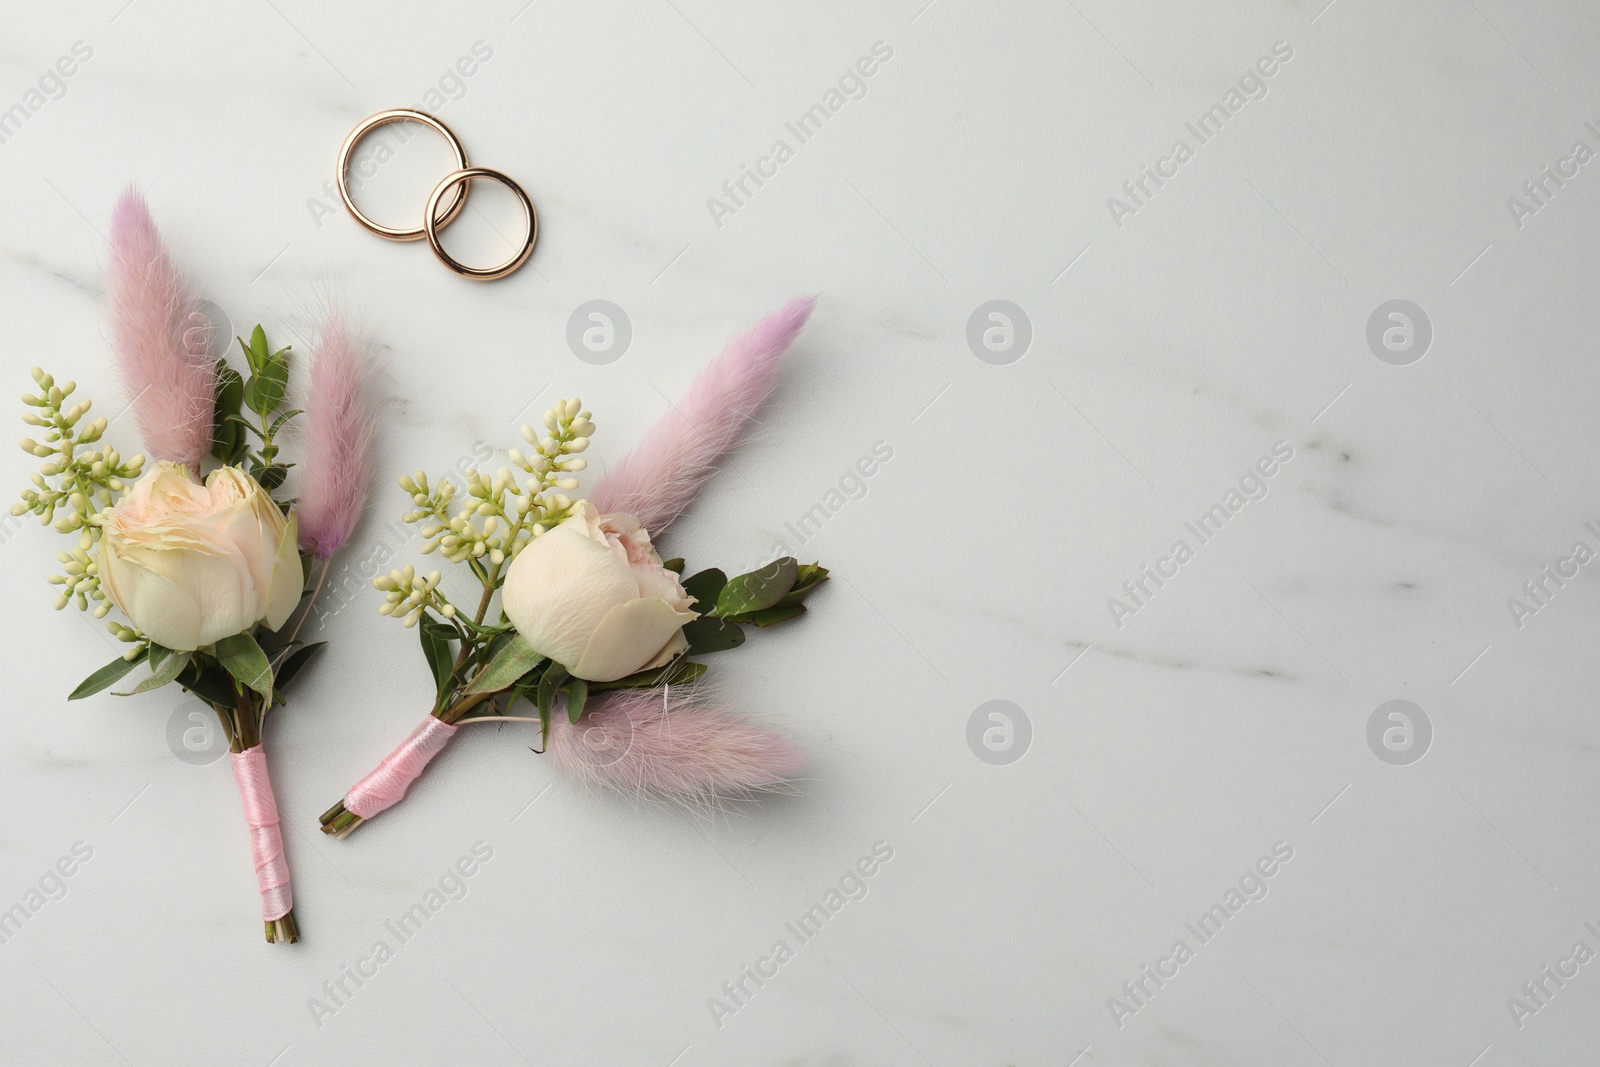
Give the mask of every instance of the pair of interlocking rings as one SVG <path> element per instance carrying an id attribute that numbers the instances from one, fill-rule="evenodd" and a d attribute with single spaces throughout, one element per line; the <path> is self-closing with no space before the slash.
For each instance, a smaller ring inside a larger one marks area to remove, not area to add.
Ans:
<path id="1" fill-rule="evenodd" d="M 530 257 L 537 239 L 538 227 L 537 213 L 532 202 L 521 186 L 502 172 L 486 167 L 470 166 L 464 145 L 450 128 L 431 115 L 417 110 L 401 108 L 382 111 L 365 119 L 350 132 L 340 150 L 337 168 L 337 187 L 344 205 L 363 227 L 385 239 L 404 242 L 426 239 L 434 254 L 451 270 L 467 278 L 486 281 L 505 277 L 520 268 Z M 434 187 L 425 206 L 422 226 L 418 228 L 400 228 L 383 225 L 369 217 L 356 206 L 350 193 L 348 175 L 351 158 L 357 144 L 373 130 L 387 124 L 407 121 L 420 123 L 433 129 L 446 139 L 457 161 L 457 168 L 448 174 Z M 521 248 L 513 258 L 498 266 L 485 268 L 473 267 L 460 263 L 443 248 L 438 232 L 456 218 L 465 206 L 471 182 L 479 178 L 500 182 L 513 193 L 522 207 L 527 233 Z"/>

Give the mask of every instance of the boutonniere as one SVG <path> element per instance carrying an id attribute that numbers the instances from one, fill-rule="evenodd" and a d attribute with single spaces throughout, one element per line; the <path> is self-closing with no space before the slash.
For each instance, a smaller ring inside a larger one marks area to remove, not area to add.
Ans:
<path id="1" fill-rule="evenodd" d="M 268 942 L 298 940 L 291 885 L 262 737 L 268 714 L 285 703 L 283 690 L 321 646 L 299 641 L 299 629 L 332 556 L 352 530 L 365 496 L 371 427 L 362 392 L 368 365 L 337 315 L 325 325 L 312 366 L 308 410 L 287 409 L 291 351 L 271 348 L 260 325 L 243 341 L 244 372 L 209 354 L 211 325 L 187 288 L 140 195 L 132 190 L 119 201 L 111 222 L 109 286 L 113 354 L 149 457 L 125 454 L 104 440 L 107 420 L 87 417 L 92 405 L 39 368 L 32 372 L 38 391 L 24 396 L 25 420 L 42 439 L 25 438 L 21 447 L 44 462 L 12 514 L 33 514 L 75 543 L 59 555 L 57 609 L 74 606 L 99 618 L 128 649 L 73 690 L 71 700 L 108 690 L 142 667 L 144 673 L 116 695 L 133 695 L 177 683 L 210 706 L 222 724 L 249 828 Z M 293 465 L 284 458 L 280 440 L 288 424 L 304 415 L 304 450 L 297 503 L 284 492 Z"/>
<path id="2" fill-rule="evenodd" d="M 510 450 L 508 468 L 467 471 L 462 484 L 418 472 L 399 479 L 412 507 L 403 518 L 420 526 L 423 553 L 470 571 L 476 602 L 455 602 L 441 588 L 442 573 L 408 565 L 373 580 L 383 599 L 377 610 L 415 630 L 432 678 L 429 712 L 409 736 L 321 817 L 324 832 L 342 838 L 400 800 L 432 759 L 467 724 L 528 722 L 556 768 L 586 783 L 688 803 L 782 788 L 802 766 L 801 754 L 784 736 L 715 702 L 694 685 L 711 666 L 703 658 L 738 646 L 754 631 L 798 618 L 829 572 L 787 556 L 731 578 L 718 568 L 692 569 L 683 558 L 663 558 L 655 543 L 713 472 L 717 460 L 733 447 L 776 381 L 782 357 L 810 314 L 814 299 L 794 300 L 738 338 L 696 378 L 689 391 L 584 498 L 577 494 L 595 421 L 577 398 L 559 402 L 545 414 L 542 428 L 522 427 L 527 448 Z"/>

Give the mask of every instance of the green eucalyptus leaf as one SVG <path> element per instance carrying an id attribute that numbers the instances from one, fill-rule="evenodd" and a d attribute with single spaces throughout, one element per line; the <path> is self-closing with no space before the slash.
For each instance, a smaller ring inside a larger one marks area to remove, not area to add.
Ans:
<path id="1" fill-rule="evenodd" d="M 418 627 L 421 645 L 436 685 L 436 696 L 443 696 L 451 679 L 453 665 L 450 642 L 456 635 L 454 629 L 425 618 Z"/>
<path id="2" fill-rule="evenodd" d="M 696 608 L 703 614 L 708 614 L 715 608 L 718 596 L 728 581 L 724 572 L 716 567 L 696 573 L 681 583 L 687 594 L 696 599 Z"/>
<path id="3" fill-rule="evenodd" d="M 763 628 L 792 619 L 806 612 L 806 605 L 798 603 L 787 604 L 781 603 L 771 608 L 738 616 L 736 621 L 752 623 L 758 627 Z"/>
<path id="4" fill-rule="evenodd" d="M 72 700 L 81 699 L 105 690 L 118 681 L 146 659 L 149 652 L 142 650 L 135 658 L 130 660 L 119 657 L 91 674 L 73 690 L 67 699 Z"/>
<path id="5" fill-rule="evenodd" d="M 219 417 L 240 413 L 243 397 L 243 377 L 223 360 L 218 359 L 215 366 L 216 388 L 216 409 Z"/>
<path id="6" fill-rule="evenodd" d="M 563 683 L 567 681 L 569 673 L 565 667 L 553 662 L 544 672 L 539 682 L 536 699 L 536 705 L 540 710 L 542 718 L 553 710 L 556 698 Z"/>
<path id="7" fill-rule="evenodd" d="M 676 557 L 663 561 L 662 567 L 667 570 L 680 575 L 683 573 L 685 566 L 685 560 L 681 557 Z"/>
<path id="8" fill-rule="evenodd" d="M 567 683 L 566 689 L 568 704 L 567 703 L 569 721 L 575 725 L 581 717 L 586 703 L 588 691 L 588 682 L 582 679 L 574 678 Z"/>
<path id="9" fill-rule="evenodd" d="M 510 687 L 544 658 L 530 647 L 521 634 L 513 636 L 493 657 L 489 663 L 471 682 L 465 692 L 471 694 L 495 692 Z"/>
<path id="10" fill-rule="evenodd" d="M 294 409 L 278 416 L 271 425 L 268 431 L 268 436 L 276 436 L 279 431 L 289 420 L 298 415 L 304 413 L 304 409 Z"/>
<path id="11" fill-rule="evenodd" d="M 276 673 L 274 687 L 281 692 L 289 683 L 327 642 L 323 641 L 303 646 L 290 653 L 280 665 Z"/>
<path id="12" fill-rule="evenodd" d="M 240 410 L 243 392 L 243 378 L 222 359 L 215 362 L 215 407 L 213 423 L 213 440 L 211 452 L 220 462 L 227 463 L 233 461 L 243 435 L 229 420 L 229 416 L 237 415 Z"/>
<path id="13" fill-rule="evenodd" d="M 158 671 L 165 660 L 172 654 L 172 650 L 151 641 L 148 652 L 148 661 L 152 671 Z"/>
<path id="14" fill-rule="evenodd" d="M 259 324 L 254 327 L 248 346 L 241 339 L 241 344 L 245 349 L 248 363 L 253 374 L 259 373 L 270 357 L 270 350 L 263 327 Z"/>
<path id="15" fill-rule="evenodd" d="M 798 566 L 795 558 L 784 556 L 757 571 L 739 575 L 729 580 L 717 597 L 715 614 L 726 617 L 761 610 L 777 604 L 794 586 L 798 575 Z"/>
<path id="16" fill-rule="evenodd" d="M 197 654 L 178 677 L 178 684 L 214 706 L 233 707 L 238 698 L 231 678 L 221 667 L 209 662 L 202 662 Z"/>
<path id="17" fill-rule="evenodd" d="M 817 588 L 829 579 L 829 570 L 817 563 L 803 565 L 799 567 L 796 583 L 789 592 L 778 602 L 779 606 L 798 605 Z"/>
<path id="18" fill-rule="evenodd" d="M 252 634 L 246 632 L 219 640 L 213 647 L 216 658 L 232 677 L 240 683 L 268 700 L 272 699 L 273 676 L 269 660 Z"/>
<path id="19" fill-rule="evenodd" d="M 692 684 L 705 674 L 708 668 L 705 664 L 685 659 L 681 659 L 664 667 L 640 672 L 609 682 L 589 682 L 588 688 L 590 693 L 627 688 L 651 688 L 665 684 L 676 685 Z"/>
<path id="20" fill-rule="evenodd" d="M 745 634 L 739 625 L 726 619 L 712 616 L 703 616 L 686 624 L 682 632 L 689 643 L 688 653 L 694 655 L 720 651 L 736 647 L 745 641 Z"/>
<path id="21" fill-rule="evenodd" d="M 123 693 L 114 693 L 114 695 L 129 696 L 151 691 L 173 682 L 188 664 L 191 658 L 191 652 L 171 652 L 154 672 L 131 690 Z"/>
<path id="22" fill-rule="evenodd" d="M 232 465 L 241 457 L 244 450 L 244 436 L 239 427 L 224 420 L 214 431 L 211 454 L 221 463 Z"/>
<path id="23" fill-rule="evenodd" d="M 281 355 L 271 355 L 264 364 L 249 380 L 244 386 L 244 402 L 253 411 L 264 418 L 272 412 L 282 403 L 287 389 L 289 370 L 288 360 Z"/>
<path id="24" fill-rule="evenodd" d="M 252 475 L 262 488 L 270 492 L 282 486 L 287 477 L 289 467 L 282 464 L 275 464 L 265 465 L 255 464 L 252 469 Z"/>

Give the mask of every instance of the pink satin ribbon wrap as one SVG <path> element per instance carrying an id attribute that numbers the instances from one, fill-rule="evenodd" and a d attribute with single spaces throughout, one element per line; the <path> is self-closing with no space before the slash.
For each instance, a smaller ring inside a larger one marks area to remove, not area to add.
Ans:
<path id="1" fill-rule="evenodd" d="M 457 728 L 429 714 L 400 745 L 384 758 L 377 768 L 352 787 L 345 796 L 345 808 L 363 819 L 368 819 L 399 802 L 429 763 L 450 741 Z"/>
<path id="2" fill-rule="evenodd" d="M 270 922 L 281 918 L 291 910 L 293 902 L 289 871 L 280 833 L 278 812 L 263 749 L 258 746 L 239 753 L 230 753 L 233 772 L 240 791 L 245 817 L 251 831 L 251 845 L 262 901 L 263 919 Z"/>

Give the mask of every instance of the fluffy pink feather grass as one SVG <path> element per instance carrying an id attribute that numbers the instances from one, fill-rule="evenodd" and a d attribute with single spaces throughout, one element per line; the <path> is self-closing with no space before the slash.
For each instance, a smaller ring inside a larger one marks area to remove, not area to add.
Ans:
<path id="1" fill-rule="evenodd" d="M 375 422 L 366 386 L 370 378 L 370 363 L 341 313 L 333 310 L 324 324 L 312 364 L 305 436 L 306 446 L 297 514 L 300 545 L 320 559 L 328 559 L 349 538 L 363 510 L 371 472 L 371 446 Z"/>
<path id="2" fill-rule="evenodd" d="M 143 196 L 131 186 L 119 198 L 112 212 L 108 280 L 113 351 L 124 387 L 130 397 L 146 451 L 155 458 L 186 464 L 194 471 L 211 446 L 215 399 L 214 365 L 207 353 L 210 324 L 196 312 L 194 301 L 156 227 Z"/>
<path id="3" fill-rule="evenodd" d="M 695 692 L 696 687 L 680 687 L 666 694 L 660 689 L 616 691 L 595 695 L 576 727 L 559 710 L 552 723 L 547 752 L 558 769 L 585 785 L 606 787 L 638 800 L 664 800 L 692 808 L 718 807 L 725 800 L 747 799 L 756 792 L 782 791 L 805 764 L 803 752 L 777 732 L 736 714 Z"/>
<path id="4" fill-rule="evenodd" d="M 776 382 L 783 356 L 814 309 L 816 296 L 795 298 L 729 343 L 723 352 L 699 373 L 677 406 L 662 415 L 637 445 L 599 480 L 589 498 L 603 512 L 625 511 L 636 516 L 653 535 L 669 524 L 686 508 L 715 468 L 716 461 L 733 447 Z"/>

